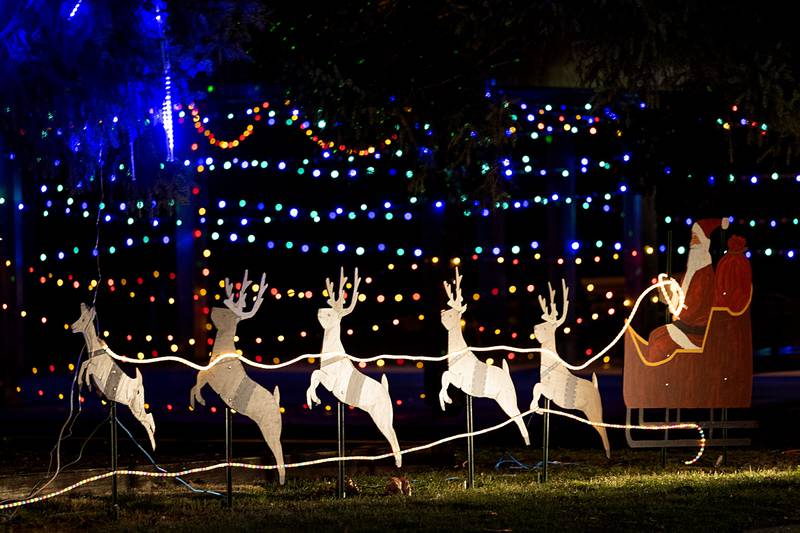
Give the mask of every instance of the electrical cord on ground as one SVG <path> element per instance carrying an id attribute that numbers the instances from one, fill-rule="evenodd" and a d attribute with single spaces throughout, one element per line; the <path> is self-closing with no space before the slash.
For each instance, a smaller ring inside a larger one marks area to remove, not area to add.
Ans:
<path id="1" fill-rule="evenodd" d="M 157 464 L 148 451 L 142 446 L 139 443 L 134 437 L 132 433 L 123 425 L 121 421 L 117 417 L 117 423 L 121 429 L 123 429 L 128 436 L 156 469 L 163 473 L 167 473 L 167 470 Z M 213 490 L 202 489 L 198 489 L 193 486 L 180 477 L 176 477 L 175 480 L 179 482 L 194 493 L 203 493 L 221 497 L 223 495 Z"/>
<path id="2" fill-rule="evenodd" d="M 520 461 L 511 453 L 506 451 L 501 456 L 497 462 L 494 466 L 495 470 L 499 470 L 502 465 L 510 464 L 510 469 L 527 470 L 531 470 L 535 468 Z"/>

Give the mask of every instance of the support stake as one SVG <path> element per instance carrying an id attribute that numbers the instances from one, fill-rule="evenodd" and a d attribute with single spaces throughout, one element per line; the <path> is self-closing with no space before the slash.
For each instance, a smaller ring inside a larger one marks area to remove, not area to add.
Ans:
<path id="1" fill-rule="evenodd" d="M 727 425 L 728 419 L 728 408 L 722 408 L 722 419 L 723 425 L 722 429 L 723 437 L 723 442 L 727 441 L 728 435 L 728 429 Z M 727 445 L 723 445 L 723 465 L 726 466 L 728 465 L 728 449 Z"/>
<path id="2" fill-rule="evenodd" d="M 471 395 L 467 394 L 466 397 L 467 431 L 468 435 L 467 440 L 468 469 L 467 476 L 467 488 L 471 489 L 474 488 L 475 468 L 475 461 L 474 436 L 471 434 L 474 432 L 473 413 L 473 399 Z"/>
<path id="3" fill-rule="evenodd" d="M 550 399 L 545 397 L 544 405 L 545 411 L 543 417 L 543 435 L 542 458 L 541 481 L 543 483 L 547 482 L 548 476 L 549 450 L 549 443 Z"/>
<path id="4" fill-rule="evenodd" d="M 344 418 L 345 414 L 344 402 L 337 402 L 337 427 L 338 455 L 341 458 L 338 462 L 337 491 L 337 498 L 346 498 L 345 481 L 345 462 L 343 458 L 345 453 L 345 446 L 344 442 L 345 436 Z"/>
<path id="5" fill-rule="evenodd" d="M 662 446 L 661 451 L 661 467 L 666 469 L 667 452 L 667 448 Z M 669 410 L 668 407 L 665 411 L 665 425 L 669 425 Z M 669 434 L 669 430 L 665 428 L 664 435 L 664 439 L 666 442 L 669 438 L 668 436 Z"/>
<path id="6" fill-rule="evenodd" d="M 673 233 L 672 229 L 667 231 L 667 259 L 666 272 L 668 276 L 672 276 L 673 267 L 672 263 Z M 660 459 L 662 468 L 666 468 L 667 456 L 667 448 L 663 447 L 661 450 Z M 672 322 L 672 316 L 668 307 L 665 311 L 666 321 L 668 323 Z M 669 410 L 668 407 L 665 411 L 665 422 L 669 424 Z M 668 440 L 668 430 L 665 430 L 664 437 L 665 441 Z"/>
<path id="7" fill-rule="evenodd" d="M 111 443 L 111 466 L 113 474 L 111 479 L 112 481 L 112 511 L 114 514 L 115 518 L 118 518 L 119 509 L 118 500 L 118 478 L 117 474 L 118 466 L 118 443 L 117 424 L 116 401 L 110 401 Z"/>
<path id="8" fill-rule="evenodd" d="M 226 507 L 230 509 L 232 508 L 232 437 L 232 413 L 230 408 L 226 406 L 225 413 L 225 437 L 226 459 L 227 464 L 226 469 Z"/>

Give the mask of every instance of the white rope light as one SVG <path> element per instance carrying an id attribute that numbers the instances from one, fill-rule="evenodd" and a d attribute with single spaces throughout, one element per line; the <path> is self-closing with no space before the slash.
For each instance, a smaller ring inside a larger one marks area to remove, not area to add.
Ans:
<path id="1" fill-rule="evenodd" d="M 698 451 L 693 459 L 683 462 L 688 465 L 695 463 L 703 454 L 706 442 L 704 431 L 697 423 L 679 423 L 643 426 L 620 424 L 594 423 L 572 414 L 557 410 L 540 408 L 530 410 L 510 418 L 496 425 L 480 430 L 454 435 L 429 443 L 399 451 L 402 455 L 432 448 L 448 442 L 472 436 L 477 436 L 495 431 L 513 422 L 517 419 L 532 414 L 541 414 L 548 413 L 566 417 L 589 425 L 620 429 L 664 430 L 671 429 L 696 429 L 700 434 Z M 124 470 L 111 471 L 89 477 L 56 491 L 43 495 L 0 505 L 0 510 L 10 509 L 44 501 L 72 491 L 85 485 L 117 475 L 139 476 L 157 478 L 174 478 L 230 467 L 254 470 L 275 470 L 278 465 L 259 465 L 235 462 L 224 462 L 184 470 L 177 472 L 154 472 L 139 470 Z M 371 456 L 352 456 L 332 457 L 286 464 L 284 468 L 297 468 L 341 461 L 375 461 L 393 457 L 392 452 Z"/>
<path id="2" fill-rule="evenodd" d="M 300 355 L 291 360 L 276 364 L 263 364 L 254 362 L 235 353 L 223 353 L 207 365 L 201 365 L 177 356 L 168 356 L 147 360 L 141 360 L 119 355 L 106 348 L 108 354 L 116 360 L 136 364 L 146 364 L 171 361 L 175 361 L 200 371 L 207 370 L 227 359 L 238 359 L 243 363 L 258 368 L 270 370 L 286 367 L 308 358 L 326 355 L 341 355 L 358 362 L 370 362 L 382 359 L 403 359 L 423 361 L 443 361 L 454 355 L 468 351 L 489 351 L 508 350 L 523 353 L 548 353 L 572 370 L 583 370 L 607 352 L 623 337 L 629 322 L 648 293 L 654 290 L 661 290 L 672 313 L 677 316 L 684 306 L 685 295 L 677 281 L 660 274 L 657 282 L 647 289 L 638 297 L 624 326 L 615 337 L 604 349 L 581 365 L 572 365 L 564 361 L 553 351 L 541 348 L 523 348 L 500 345 L 488 347 L 471 347 L 441 356 L 419 356 L 386 354 L 364 358 L 355 357 L 345 353 L 333 352 Z M 704 452 L 706 441 L 703 429 L 696 423 L 681 423 L 646 425 L 595 423 L 570 413 L 558 410 L 540 408 L 530 410 L 510 418 L 494 426 L 480 430 L 451 436 L 426 444 L 399 451 L 405 454 L 432 448 L 458 439 L 490 433 L 530 414 L 541 414 L 548 413 L 569 418 L 588 425 L 616 429 L 658 430 L 695 429 L 699 434 L 697 455 L 683 463 L 689 465 L 698 461 Z M 0 505 L 0 510 L 18 507 L 50 499 L 69 492 L 87 484 L 117 475 L 126 475 L 165 478 L 181 477 L 191 474 L 205 472 L 227 467 L 243 468 L 255 470 L 275 470 L 278 465 L 257 465 L 245 463 L 226 462 L 174 472 L 152 472 L 137 470 L 120 470 L 108 472 L 87 478 L 62 489 L 43 495 Z M 350 456 L 326 458 L 286 464 L 285 468 L 296 468 L 340 461 L 375 461 L 395 456 L 392 452 L 373 456 Z M 669 285 L 672 289 L 673 298 L 667 297 L 664 288 Z"/>
<path id="3" fill-rule="evenodd" d="M 677 282 L 671 278 L 663 278 L 661 273 L 658 282 L 645 290 L 637 299 L 625 324 L 611 342 L 597 354 L 580 365 L 572 365 L 563 360 L 556 352 L 542 348 L 531 348 L 515 347 L 507 345 L 498 345 L 487 347 L 470 347 L 440 356 L 422 356 L 402 354 L 383 354 L 364 358 L 353 356 L 343 352 L 306 353 L 289 360 L 275 364 L 256 363 L 236 353 L 224 353 L 220 355 L 207 365 L 201 365 L 178 356 L 162 356 L 157 358 L 141 360 L 117 354 L 109 348 L 105 349 L 111 357 L 120 361 L 136 364 L 151 364 L 172 361 L 180 363 L 199 371 L 207 370 L 228 359 L 238 359 L 243 363 L 256 368 L 267 370 L 280 369 L 310 358 L 335 355 L 344 356 L 356 362 L 372 362 L 382 359 L 396 360 L 398 359 L 435 362 L 444 361 L 453 356 L 470 351 L 484 352 L 505 350 L 523 353 L 546 353 L 561 362 L 563 366 L 571 370 L 583 370 L 607 353 L 623 336 L 631 319 L 635 314 L 644 298 L 651 292 L 659 289 L 663 291 L 665 286 L 671 286 L 673 293 L 676 297 L 671 299 L 668 303 L 671 312 L 677 316 L 684 301 L 684 293 Z"/>

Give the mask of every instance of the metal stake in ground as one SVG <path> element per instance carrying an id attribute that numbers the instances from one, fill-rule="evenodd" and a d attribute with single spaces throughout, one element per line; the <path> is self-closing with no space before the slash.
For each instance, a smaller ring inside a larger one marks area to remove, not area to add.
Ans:
<path id="1" fill-rule="evenodd" d="M 474 489 L 475 466 L 475 461 L 474 436 L 471 434 L 474 432 L 473 413 L 473 397 L 467 393 L 466 398 L 467 431 L 467 456 L 468 467 L 467 478 L 467 488 Z"/>
<path id="2" fill-rule="evenodd" d="M 550 398 L 545 398 L 544 406 L 545 410 L 543 417 L 543 438 L 542 459 L 541 482 L 546 482 L 548 477 L 549 447 L 549 440 L 550 402 Z"/>
<path id="3" fill-rule="evenodd" d="M 112 477 L 112 510 L 115 516 L 118 516 L 119 507 L 118 502 L 118 479 L 116 473 L 118 469 L 118 446 L 117 423 L 116 402 L 111 400 L 110 411 L 111 437 L 111 466 L 113 474 Z"/>
<path id="4" fill-rule="evenodd" d="M 722 408 L 722 424 L 723 442 L 727 443 L 728 435 L 728 408 Z M 728 465 L 728 447 L 726 443 L 723 447 L 723 465 L 726 466 Z"/>
<path id="5" fill-rule="evenodd" d="M 723 442 L 727 442 L 727 408 L 723 407 L 722 410 L 722 424 Z M 723 223 L 720 229 L 720 254 L 724 253 L 726 246 L 726 228 Z M 727 467 L 728 461 L 728 449 L 727 444 L 723 444 L 723 465 Z"/>
<path id="6" fill-rule="evenodd" d="M 337 430 L 338 454 L 341 459 L 338 462 L 337 491 L 337 498 L 346 498 L 345 483 L 345 462 L 343 458 L 345 453 L 344 436 L 344 414 L 345 414 L 343 402 L 337 402 Z"/>
<path id="7" fill-rule="evenodd" d="M 666 446 L 661 448 L 661 467 L 666 468 L 667 449 Z M 665 408 L 665 421 L 664 423 L 666 427 L 670 422 L 669 408 Z M 669 429 L 664 429 L 664 440 L 665 442 L 669 440 Z"/>
<path id="8" fill-rule="evenodd" d="M 226 407 L 225 412 L 225 437 L 226 461 L 228 464 L 226 467 L 226 507 L 232 508 L 232 469 L 231 465 L 232 461 L 232 412 L 230 408 Z"/>
<path id="9" fill-rule="evenodd" d="M 667 231 L 667 276 L 672 276 L 673 270 L 672 260 L 673 236 L 672 230 Z M 665 445 L 661 450 L 660 459 L 662 468 L 666 468 L 667 456 L 667 449 Z M 672 322 L 672 315 L 668 305 L 668 307 L 665 311 L 665 318 L 667 323 Z M 665 424 L 669 424 L 669 410 L 668 407 L 665 411 Z M 667 441 L 669 433 L 666 429 L 664 435 L 664 440 Z"/>

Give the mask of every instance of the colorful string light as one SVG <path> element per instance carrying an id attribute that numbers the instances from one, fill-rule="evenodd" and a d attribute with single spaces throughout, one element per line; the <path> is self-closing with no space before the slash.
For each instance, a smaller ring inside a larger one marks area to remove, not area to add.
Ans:
<path id="1" fill-rule="evenodd" d="M 591 135 L 596 135 L 603 119 L 590 113 L 592 105 L 587 103 L 578 111 L 567 112 L 567 106 L 558 106 L 546 105 L 532 108 L 525 103 L 517 103 L 512 110 L 512 102 L 505 102 L 503 107 L 508 110 L 507 117 L 509 122 L 505 130 L 506 137 L 518 136 L 528 128 L 535 130 L 526 135 L 532 140 L 543 139 L 549 141 L 555 133 L 578 133 L 583 130 L 577 125 L 587 126 L 585 130 Z M 377 156 L 382 152 L 388 150 L 399 137 L 397 133 L 388 134 L 379 140 L 360 147 L 353 147 L 324 138 L 315 129 L 324 130 L 329 122 L 323 119 L 314 123 L 310 118 L 302 119 L 300 108 L 292 105 L 291 100 L 284 100 L 283 105 L 287 113 L 287 119 L 281 119 L 276 111 L 272 110 L 268 113 L 267 125 L 271 126 L 280 122 L 288 126 L 296 125 L 303 131 L 306 137 L 325 151 L 338 152 L 346 155 L 362 157 Z M 210 119 L 201 115 L 197 103 L 193 102 L 186 106 L 190 111 L 195 129 L 207 138 L 210 145 L 215 145 L 224 149 L 236 148 L 253 133 L 254 125 L 251 121 L 239 136 L 228 141 L 218 141 L 213 133 L 206 127 Z M 261 105 L 256 105 L 246 108 L 245 115 L 253 117 L 254 123 L 262 120 L 261 113 L 269 107 L 269 102 L 263 101 Z M 426 136 L 432 135 L 431 124 L 424 122 L 416 122 L 414 127 L 423 131 Z M 619 121 L 615 114 L 607 111 L 606 115 L 611 122 Z M 616 129 L 615 136 L 622 137 L 622 132 Z M 236 116 L 232 113 L 228 113 L 228 120 Z M 400 126 L 395 125 L 393 129 L 399 132 Z M 186 114 L 179 114 L 181 121 Z M 193 143 L 192 150 L 196 150 L 197 146 Z"/>

